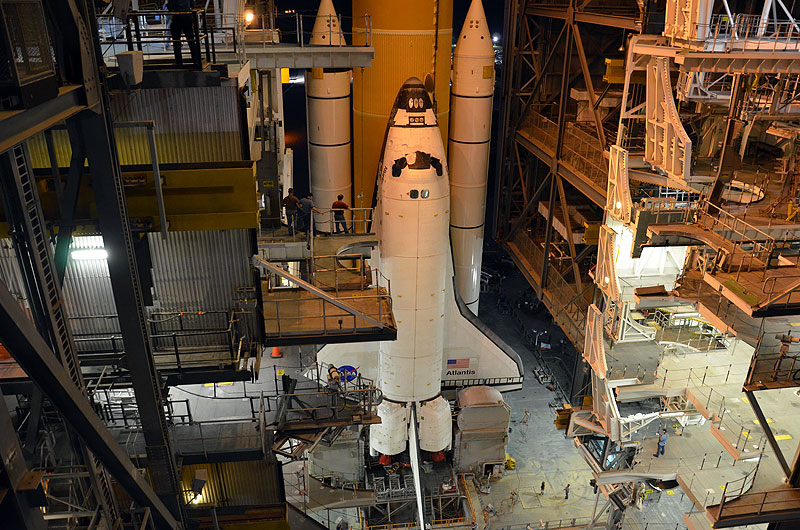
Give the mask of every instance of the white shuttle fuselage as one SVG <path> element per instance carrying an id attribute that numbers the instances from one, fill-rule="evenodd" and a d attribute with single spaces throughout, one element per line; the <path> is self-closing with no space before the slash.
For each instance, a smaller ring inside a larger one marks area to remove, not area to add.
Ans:
<path id="1" fill-rule="evenodd" d="M 370 449 L 373 454 L 395 455 L 404 451 L 410 439 L 412 454 L 418 449 L 430 452 L 443 451 L 452 445 L 452 421 L 449 403 L 441 394 L 443 378 L 451 385 L 494 384 L 505 390 L 521 388 L 522 364 L 519 356 L 483 325 L 457 297 L 454 287 L 450 239 L 450 185 L 444 147 L 430 97 L 420 80 L 411 77 L 400 89 L 391 112 L 378 171 L 378 191 L 374 222 L 379 244 L 371 260 L 390 282 L 393 315 L 397 326 L 396 341 L 327 345 L 317 354 L 318 361 L 336 366 L 355 366 L 365 377 L 375 380 L 384 395 L 377 411 L 382 423 L 370 425 Z"/>
<path id="2" fill-rule="evenodd" d="M 406 423 L 409 404 L 419 403 L 418 411 L 420 448 L 427 451 L 440 451 L 450 446 L 451 428 L 449 404 L 440 396 L 445 329 L 445 298 L 449 252 L 449 185 L 445 152 L 437 121 L 429 95 L 420 81 L 413 77 L 402 86 L 390 115 L 379 171 L 378 203 L 375 214 L 380 253 L 380 269 L 390 280 L 393 293 L 393 312 L 398 330 L 397 340 L 379 343 L 379 385 L 384 397 L 378 413 L 388 421 L 371 427 L 371 448 L 385 454 L 396 454 L 405 449 L 408 429 L 393 426 L 394 421 Z"/>

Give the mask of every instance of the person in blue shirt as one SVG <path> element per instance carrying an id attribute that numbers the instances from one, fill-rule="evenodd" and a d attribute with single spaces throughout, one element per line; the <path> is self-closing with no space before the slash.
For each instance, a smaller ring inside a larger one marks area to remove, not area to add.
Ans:
<path id="1" fill-rule="evenodd" d="M 181 51 L 182 45 L 181 38 L 184 34 L 187 40 L 193 61 L 196 65 L 200 65 L 200 51 L 194 13 L 190 13 L 194 7 L 194 0 L 167 0 L 167 7 L 168 11 L 176 13 L 171 16 L 170 31 L 175 59 L 177 65 L 182 67 L 183 61 Z"/>
<path id="2" fill-rule="evenodd" d="M 656 454 L 653 456 L 658 457 L 665 454 L 665 448 L 667 441 L 668 435 L 666 429 L 663 429 L 663 432 L 659 436 Z"/>
<path id="3" fill-rule="evenodd" d="M 316 208 L 313 201 L 313 196 L 310 192 L 306 198 L 300 199 L 298 203 L 298 207 L 300 211 L 300 230 L 306 232 L 310 230 L 311 224 L 313 222 L 312 211 L 322 215 L 323 212 Z"/>

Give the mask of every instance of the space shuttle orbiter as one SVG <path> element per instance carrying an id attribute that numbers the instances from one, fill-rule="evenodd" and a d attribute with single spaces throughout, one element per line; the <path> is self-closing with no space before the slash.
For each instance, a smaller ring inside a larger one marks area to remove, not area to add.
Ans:
<path id="1" fill-rule="evenodd" d="M 420 80 L 412 77 L 406 81 L 398 93 L 391 111 L 378 173 L 379 195 L 375 216 L 378 248 L 371 259 L 391 283 L 393 314 L 398 327 L 397 340 L 374 343 L 327 345 L 318 354 L 318 361 L 331 364 L 356 366 L 363 375 L 376 381 L 384 396 L 377 410 L 383 423 L 370 426 L 370 449 L 375 454 L 395 455 L 405 450 L 409 435 L 409 424 L 415 416 L 419 450 L 434 452 L 445 450 L 451 445 L 452 425 L 449 404 L 441 395 L 442 380 L 456 380 L 462 385 L 495 384 L 506 390 L 521 388 L 522 366 L 519 357 L 479 322 L 454 291 L 453 268 L 449 235 L 450 193 L 446 155 L 430 96 Z"/>

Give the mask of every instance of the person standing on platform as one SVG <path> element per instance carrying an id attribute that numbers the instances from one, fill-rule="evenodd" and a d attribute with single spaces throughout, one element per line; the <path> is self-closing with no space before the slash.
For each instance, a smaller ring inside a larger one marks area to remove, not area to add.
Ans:
<path id="1" fill-rule="evenodd" d="M 344 210 L 349 210 L 349 206 L 343 201 L 344 195 L 339 194 L 336 201 L 332 202 L 331 208 L 333 212 L 335 228 L 334 233 L 340 233 L 342 230 L 345 234 L 349 232 L 344 214 Z"/>
<path id="2" fill-rule="evenodd" d="M 182 66 L 183 60 L 181 51 L 182 45 L 181 37 L 185 35 L 190 50 L 193 63 L 199 67 L 200 65 L 200 51 L 194 12 L 191 12 L 194 7 L 194 0 L 167 0 L 167 10 L 176 14 L 171 15 L 170 30 L 176 65 Z"/>
<path id="3" fill-rule="evenodd" d="M 311 227 L 312 217 L 312 211 L 322 215 L 323 212 L 316 208 L 313 201 L 313 194 L 309 193 L 306 198 L 300 199 L 298 205 L 301 216 L 301 230 L 305 232 L 309 231 Z"/>
<path id="4" fill-rule="evenodd" d="M 285 209 L 287 222 L 290 234 L 294 236 L 297 225 L 297 216 L 299 199 L 294 194 L 293 188 L 289 188 L 287 196 L 283 198 L 282 205 Z"/>
<path id="5" fill-rule="evenodd" d="M 653 456 L 658 457 L 665 454 L 665 448 L 667 441 L 668 437 L 667 430 L 663 428 L 663 432 L 659 436 L 656 455 Z"/>
<path id="6" fill-rule="evenodd" d="M 568 500 L 569 496 L 570 486 L 570 484 L 567 484 L 564 489 L 565 495 L 565 500 Z"/>

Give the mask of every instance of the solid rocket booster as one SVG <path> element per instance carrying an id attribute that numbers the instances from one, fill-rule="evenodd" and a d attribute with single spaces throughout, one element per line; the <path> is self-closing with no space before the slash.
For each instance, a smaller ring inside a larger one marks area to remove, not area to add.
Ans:
<path id="1" fill-rule="evenodd" d="M 318 208 L 329 208 L 339 194 L 344 195 L 346 202 L 351 203 L 351 145 L 350 112 L 351 70 L 314 68 L 305 72 L 310 187 Z M 321 0 L 309 44 L 319 46 L 342 46 L 346 44 L 338 19 L 331 0 Z M 314 214 L 316 221 L 316 229 L 325 232 L 331 231 L 330 217 Z"/>
<path id="2" fill-rule="evenodd" d="M 447 280 L 449 199 L 450 190 L 444 146 L 430 97 L 419 78 L 411 78 L 400 88 L 390 114 L 378 174 L 378 204 L 375 215 L 379 237 L 380 269 L 390 280 L 393 294 L 392 307 L 398 330 L 397 340 L 379 343 L 379 382 L 384 398 L 378 408 L 382 423 L 370 427 L 370 446 L 373 451 L 391 455 L 402 452 L 406 446 L 411 407 L 416 407 L 420 450 L 439 451 L 450 446 L 452 425 L 449 404 L 440 394 L 445 327 L 445 284 Z"/>
<path id="3" fill-rule="evenodd" d="M 457 289 L 469 309 L 477 316 L 479 294 L 484 230 L 494 82 L 494 51 L 483 8 L 480 0 L 472 0 L 454 52 L 451 94 L 451 117 L 449 131 L 448 154 L 450 169 L 451 206 L 450 229 Z"/>

